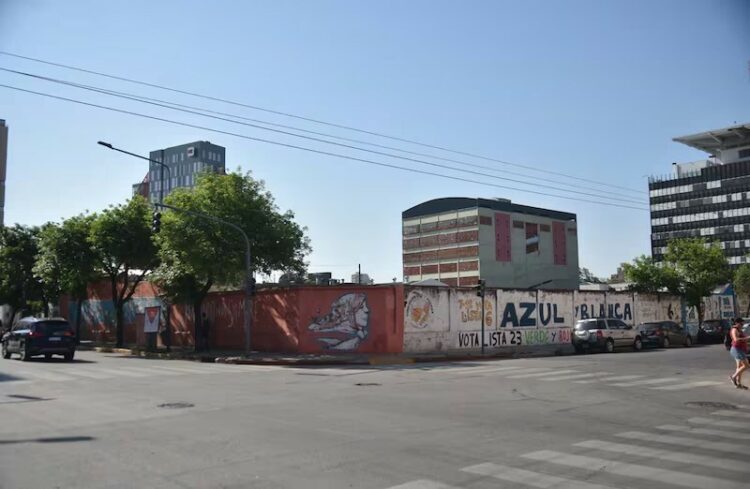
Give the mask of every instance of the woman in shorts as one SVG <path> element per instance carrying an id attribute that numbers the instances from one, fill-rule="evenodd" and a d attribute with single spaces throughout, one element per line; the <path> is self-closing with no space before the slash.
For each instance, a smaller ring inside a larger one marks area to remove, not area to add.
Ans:
<path id="1" fill-rule="evenodd" d="M 737 389 L 749 389 L 741 383 L 743 372 L 750 368 L 750 364 L 748 360 L 748 337 L 745 336 L 743 330 L 743 322 L 741 318 L 736 318 L 730 331 L 731 343 L 730 354 L 736 362 L 736 370 L 729 378 Z"/>

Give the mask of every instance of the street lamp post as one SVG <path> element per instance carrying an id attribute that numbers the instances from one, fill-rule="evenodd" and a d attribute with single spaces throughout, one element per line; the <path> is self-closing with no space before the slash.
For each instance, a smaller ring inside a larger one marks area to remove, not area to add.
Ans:
<path id="1" fill-rule="evenodd" d="M 156 160 L 149 158 L 115 147 L 110 143 L 102 141 L 98 141 L 98 144 L 112 150 L 154 163 L 160 165 L 160 194 L 159 203 L 163 203 L 165 183 L 164 178 L 164 170 L 166 169 L 168 176 L 168 180 L 171 180 L 171 172 L 169 166 L 161 161 Z"/>
<path id="2" fill-rule="evenodd" d="M 231 227 L 242 235 L 244 239 L 246 247 L 245 252 L 245 290 L 244 313 L 245 352 L 249 354 L 251 349 L 251 339 L 252 315 L 253 311 L 252 304 L 252 290 L 253 286 L 252 263 L 251 244 L 249 239 L 244 230 L 235 224 L 213 216 L 198 212 L 184 209 L 165 204 L 159 203 L 154 206 L 168 209 L 216 222 Z"/>
<path id="3" fill-rule="evenodd" d="M 166 169 L 169 178 L 171 181 L 171 172 L 169 166 L 161 161 L 154 160 L 150 158 L 115 147 L 110 143 L 102 141 L 96 143 L 111 150 L 119 152 L 124 154 L 160 165 L 160 192 L 159 203 L 163 203 L 164 195 L 164 170 Z M 167 311 L 167 317 L 166 334 L 164 340 L 166 344 L 167 351 L 171 351 L 171 331 L 169 325 L 169 311 Z M 163 152 L 162 154 L 162 161 L 163 159 Z M 150 173 L 150 167 L 149 169 L 149 175 Z"/>

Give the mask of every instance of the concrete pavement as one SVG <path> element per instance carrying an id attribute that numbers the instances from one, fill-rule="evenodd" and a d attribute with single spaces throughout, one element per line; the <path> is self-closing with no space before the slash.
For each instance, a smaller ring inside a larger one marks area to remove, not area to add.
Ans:
<path id="1" fill-rule="evenodd" d="M 81 351 L 77 363 L 0 360 L 0 487 L 205 488 L 322 488 L 409 489 L 517 487 L 570 488 L 745 488 L 750 480 L 750 468 L 745 455 L 750 447 L 750 392 L 734 390 L 726 379 L 732 363 L 722 345 L 708 347 L 563 357 L 411 365 L 302 367 L 209 364 L 174 360 L 154 360 Z"/>

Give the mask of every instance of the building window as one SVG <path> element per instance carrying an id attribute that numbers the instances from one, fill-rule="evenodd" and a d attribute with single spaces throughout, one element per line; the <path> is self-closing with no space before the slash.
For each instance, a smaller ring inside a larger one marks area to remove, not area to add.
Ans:
<path id="1" fill-rule="evenodd" d="M 739 159 L 750 158 L 750 148 L 746 148 L 748 149 L 742 149 L 738 151 L 738 157 Z"/>

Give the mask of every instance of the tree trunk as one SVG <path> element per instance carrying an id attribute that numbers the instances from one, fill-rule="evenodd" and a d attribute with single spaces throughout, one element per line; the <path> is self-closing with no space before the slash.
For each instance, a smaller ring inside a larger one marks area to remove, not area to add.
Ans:
<path id="1" fill-rule="evenodd" d="M 76 342 L 78 345 L 80 342 L 80 330 L 81 324 L 82 304 L 83 300 L 79 298 L 76 301 L 76 322 L 75 326 Z"/>
<path id="2" fill-rule="evenodd" d="M 165 334 L 163 339 L 167 352 L 171 352 L 171 342 L 172 338 L 171 333 L 171 304 L 165 303 L 166 308 L 165 327 Z"/>
<path id="3" fill-rule="evenodd" d="M 203 336 L 202 334 L 203 330 L 202 311 L 202 306 L 203 298 L 202 296 L 193 302 L 194 324 L 194 351 L 199 352 L 202 347 Z"/>
<path id="4" fill-rule="evenodd" d="M 748 306 L 745 317 L 750 317 L 750 295 L 748 295 Z"/>
<path id="5" fill-rule="evenodd" d="M 115 301 L 114 305 L 116 312 L 116 347 L 121 349 L 124 345 L 124 304 L 119 301 Z"/>

